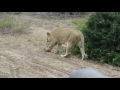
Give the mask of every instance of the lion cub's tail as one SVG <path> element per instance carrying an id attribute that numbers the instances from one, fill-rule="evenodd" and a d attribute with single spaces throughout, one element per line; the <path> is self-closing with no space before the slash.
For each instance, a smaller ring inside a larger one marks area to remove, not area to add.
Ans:
<path id="1" fill-rule="evenodd" d="M 81 47 L 84 49 L 84 41 L 85 43 L 84 38 L 84 36 L 81 32 L 81 38 L 80 43 L 81 41 Z M 84 50 L 84 51 L 85 51 L 86 50 Z"/>

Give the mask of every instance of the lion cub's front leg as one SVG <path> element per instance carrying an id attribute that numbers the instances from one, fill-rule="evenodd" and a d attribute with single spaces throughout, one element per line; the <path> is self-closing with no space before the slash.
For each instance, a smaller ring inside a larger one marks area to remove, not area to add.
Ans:
<path id="1" fill-rule="evenodd" d="M 61 46 L 61 44 L 57 44 L 57 50 L 56 48 L 55 54 L 58 54 Z"/>
<path id="2" fill-rule="evenodd" d="M 61 57 L 66 57 L 70 55 L 70 50 L 72 46 L 72 44 L 71 43 L 67 43 L 66 50 L 66 51 L 65 55 L 61 55 Z"/>
<path id="3" fill-rule="evenodd" d="M 53 43 L 52 41 L 48 47 L 44 49 L 46 52 L 51 52 L 52 48 L 56 45 L 56 42 L 54 40 Z"/>

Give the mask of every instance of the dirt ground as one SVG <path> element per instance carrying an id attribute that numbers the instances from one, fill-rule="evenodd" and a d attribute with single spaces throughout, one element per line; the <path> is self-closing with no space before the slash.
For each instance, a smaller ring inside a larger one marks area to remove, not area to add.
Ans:
<path id="1" fill-rule="evenodd" d="M 110 65 L 106 64 L 101 64 L 90 60 L 86 60 L 82 61 L 81 59 L 76 56 L 73 55 L 68 58 L 63 58 L 59 55 L 61 54 L 54 54 L 55 47 L 52 51 L 53 52 L 44 52 L 44 50 L 46 42 L 46 32 L 51 30 L 51 27 L 58 23 L 59 23 L 66 27 L 75 28 L 70 19 L 68 20 L 46 20 L 34 18 L 26 15 L 21 15 L 19 16 L 15 16 L 18 20 L 25 21 L 28 23 L 30 23 L 29 32 L 28 34 L 16 35 L 13 36 L 9 35 L 0 35 L 0 77 L 3 78 L 68 78 L 69 74 L 72 72 L 77 70 L 81 68 L 92 68 L 96 69 L 109 77 L 118 78 L 120 77 L 120 68 L 118 67 L 114 67 Z"/>

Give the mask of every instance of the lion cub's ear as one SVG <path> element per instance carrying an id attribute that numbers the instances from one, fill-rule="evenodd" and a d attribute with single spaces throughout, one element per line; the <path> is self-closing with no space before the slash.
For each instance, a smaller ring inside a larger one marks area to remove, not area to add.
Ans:
<path id="1" fill-rule="evenodd" d="M 60 27 L 60 25 L 56 25 L 55 27 Z"/>
<path id="2" fill-rule="evenodd" d="M 49 36 L 50 36 L 50 32 L 45 33 Z"/>

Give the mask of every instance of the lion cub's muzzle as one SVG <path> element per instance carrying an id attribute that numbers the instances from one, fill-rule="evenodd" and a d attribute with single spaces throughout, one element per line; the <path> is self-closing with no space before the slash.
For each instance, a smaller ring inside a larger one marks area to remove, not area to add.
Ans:
<path id="1" fill-rule="evenodd" d="M 44 48 L 44 51 L 47 52 L 51 52 L 51 50 L 47 48 Z"/>

